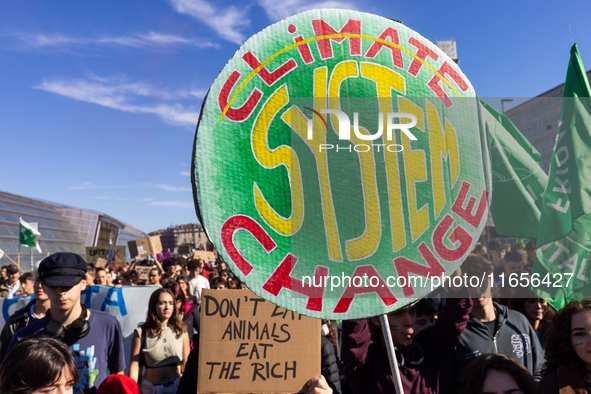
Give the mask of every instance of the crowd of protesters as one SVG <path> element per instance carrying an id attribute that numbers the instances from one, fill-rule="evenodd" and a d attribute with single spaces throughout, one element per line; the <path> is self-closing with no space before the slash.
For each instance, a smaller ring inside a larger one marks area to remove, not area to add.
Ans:
<path id="1" fill-rule="evenodd" d="M 0 393 L 195 393 L 199 346 L 201 289 L 241 289 L 245 287 L 220 258 L 211 264 L 200 259 L 166 256 L 154 256 L 113 270 L 88 264 L 79 256 L 71 253 L 57 253 L 44 259 L 35 275 L 20 272 L 14 263 L 1 268 L 0 296 L 9 299 L 32 295 L 34 299 L 8 318 L 0 336 Z M 531 275 L 536 246 L 532 241 L 525 247 L 505 244 L 495 240 L 486 245 L 478 245 L 454 274 L 492 278 L 477 288 L 454 287 L 442 288 L 417 302 L 387 314 L 404 393 L 591 393 L 591 300 L 572 301 L 558 312 L 527 288 L 503 288 L 499 285 L 502 275 Z M 380 318 L 338 321 L 322 320 L 321 375 L 311 378 L 304 389 L 309 393 L 394 393 L 395 389 Z M 145 320 L 134 331 L 129 358 L 125 356 L 120 322 L 108 313 L 86 309 L 80 302 L 81 291 L 92 285 L 115 286 L 154 286 Z M 136 267 L 151 267 L 147 278 L 141 278 Z M 89 374 L 79 374 L 81 364 Z"/>

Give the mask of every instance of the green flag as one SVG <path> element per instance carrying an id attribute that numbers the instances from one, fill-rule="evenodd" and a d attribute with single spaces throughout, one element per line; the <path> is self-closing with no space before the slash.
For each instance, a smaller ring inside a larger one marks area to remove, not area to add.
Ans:
<path id="1" fill-rule="evenodd" d="M 531 238 L 537 238 L 542 202 L 542 197 L 548 181 L 548 177 L 539 165 L 542 158 L 540 154 L 519 131 L 509 118 L 481 100 L 480 103 L 483 108 L 483 119 L 490 145 L 492 172 L 493 189 L 491 197 L 491 210 L 497 233 L 508 236 Z"/>
<path id="2" fill-rule="evenodd" d="M 21 218 L 20 219 L 19 238 L 20 244 L 29 247 L 35 247 L 41 254 L 41 248 L 40 248 L 38 240 L 41 235 L 39 231 L 34 228 L 26 222 Z"/>
<path id="3" fill-rule="evenodd" d="M 576 44 L 571 48 L 571 55 L 565 83 L 559 126 L 551 161 L 548 185 L 544 195 L 542 212 L 537 243 L 538 247 L 532 280 L 532 289 L 559 310 L 568 300 L 591 297 L 591 264 L 587 264 L 591 249 L 591 168 L 591 116 L 590 87 Z"/>

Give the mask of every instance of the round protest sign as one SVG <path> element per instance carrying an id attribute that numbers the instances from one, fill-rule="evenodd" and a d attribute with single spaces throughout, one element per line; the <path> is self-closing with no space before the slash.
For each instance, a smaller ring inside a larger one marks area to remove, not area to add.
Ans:
<path id="1" fill-rule="evenodd" d="M 278 305 L 314 317 L 333 319 L 361 318 L 393 311 L 430 292 L 457 268 L 472 249 L 487 220 L 491 177 L 488 151 L 479 118 L 474 89 L 454 61 L 427 39 L 396 21 L 364 13 L 342 10 L 317 10 L 298 14 L 271 26 L 247 40 L 221 72 L 210 89 L 202 109 L 195 141 L 192 173 L 197 213 L 211 240 L 236 275 L 256 294 Z"/>

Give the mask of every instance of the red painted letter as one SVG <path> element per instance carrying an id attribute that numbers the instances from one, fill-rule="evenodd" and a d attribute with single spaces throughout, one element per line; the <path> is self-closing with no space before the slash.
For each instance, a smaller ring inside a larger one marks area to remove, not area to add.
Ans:
<path id="1" fill-rule="evenodd" d="M 411 286 L 411 282 L 408 273 L 412 273 L 420 275 L 424 277 L 435 277 L 445 273 L 445 270 L 424 242 L 419 245 L 418 249 L 428 266 L 417 263 L 403 257 L 394 258 L 394 263 L 398 276 L 402 276 L 406 278 L 405 285 L 402 289 L 405 297 L 409 297 L 415 294 L 414 288 Z"/>
<path id="2" fill-rule="evenodd" d="M 463 207 L 467 195 L 471 186 L 468 182 L 464 181 L 463 180 L 461 188 L 451 210 L 473 227 L 477 229 L 484 215 L 487 203 L 488 194 L 487 190 L 483 190 L 476 213 L 472 215 L 473 208 L 476 202 L 476 198 L 472 197 L 469 198 L 468 203 L 465 209 Z"/>
<path id="3" fill-rule="evenodd" d="M 221 236 L 223 245 L 230 257 L 236 265 L 245 276 L 249 275 L 253 268 L 253 267 L 237 249 L 234 244 L 233 239 L 235 232 L 241 229 L 244 229 L 251 233 L 255 238 L 263 247 L 269 253 L 276 247 L 276 243 L 272 239 L 258 223 L 248 216 L 240 215 L 234 215 L 225 221 L 221 230 Z"/>
<path id="4" fill-rule="evenodd" d="M 454 223 L 454 219 L 448 214 L 446 215 L 433 232 L 433 245 L 438 255 L 446 261 L 450 262 L 458 260 L 468 252 L 472 241 L 472 236 L 466 232 L 466 230 L 459 225 L 453 230 L 449 238 L 450 241 L 454 243 L 459 241 L 460 245 L 455 249 L 450 249 L 442 242 L 445 235 Z"/>
<path id="5" fill-rule="evenodd" d="M 455 81 L 462 91 L 468 90 L 469 86 L 462 78 L 453 68 L 448 62 L 444 62 L 438 71 L 439 75 L 443 76 L 447 74 L 452 79 Z M 439 97 L 448 109 L 453 104 L 443 89 L 439 84 L 441 79 L 436 73 L 432 78 L 427 84 L 432 91 Z"/>
<path id="6" fill-rule="evenodd" d="M 372 265 L 368 265 L 366 266 L 359 266 L 356 268 L 349 284 L 335 307 L 332 313 L 346 313 L 348 310 L 356 294 L 375 293 L 381 298 L 383 303 L 387 306 L 393 305 L 397 300 L 381 277 Z M 377 282 L 372 282 L 372 278 L 377 278 Z"/>
<path id="7" fill-rule="evenodd" d="M 293 59 L 289 59 L 288 61 L 284 63 L 275 70 L 271 72 L 268 71 L 266 67 L 261 68 L 257 73 L 265 83 L 269 86 L 273 85 L 275 82 L 291 71 L 297 67 L 296 63 Z M 247 51 L 242 57 L 245 62 L 254 70 L 259 67 L 261 63 L 251 51 Z"/>
<path id="8" fill-rule="evenodd" d="M 316 37 L 326 35 L 330 35 L 346 33 L 351 34 L 361 34 L 361 21 L 359 20 L 350 19 L 338 32 L 322 19 L 313 19 L 312 23 L 314 31 Z M 318 49 L 322 60 L 334 57 L 333 56 L 332 48 L 329 39 L 319 39 L 317 42 Z M 355 38 L 349 38 L 350 54 L 352 56 L 361 56 L 361 39 L 357 37 Z M 340 43 L 346 38 L 342 37 L 340 38 L 334 38 L 330 39 Z"/>
<path id="9" fill-rule="evenodd" d="M 296 278 L 291 277 L 290 275 L 297 261 L 297 257 L 288 254 L 274 272 L 268 279 L 262 287 L 266 291 L 277 297 L 283 287 L 292 291 L 309 297 L 306 307 L 307 310 L 316 311 L 320 312 L 322 310 L 324 293 L 326 282 L 322 279 L 328 276 L 328 268 L 320 266 L 315 267 L 314 277 L 313 281 L 308 285 Z M 314 285 L 318 282 L 319 286 Z"/>
<path id="10" fill-rule="evenodd" d="M 247 119 L 252 113 L 262 96 L 262 92 L 258 88 L 254 88 L 250 95 L 244 104 L 239 109 L 229 108 L 224 116 L 228 117 L 231 121 L 241 122 Z M 230 93 L 242 74 L 235 69 L 225 82 L 218 96 L 218 104 L 221 112 L 223 112 L 228 103 L 228 100 Z"/>
<path id="11" fill-rule="evenodd" d="M 413 37 L 409 38 L 409 43 L 418 48 L 417 52 L 415 56 L 422 60 L 424 60 L 428 57 L 432 58 L 433 60 L 437 61 L 439 56 L 434 52 L 426 46 L 417 40 Z M 418 59 L 413 59 L 408 71 L 412 76 L 417 76 L 423 64 Z"/>
<path id="12" fill-rule="evenodd" d="M 373 59 L 378 54 L 380 50 L 384 47 L 388 49 L 392 52 L 392 56 L 393 64 L 397 67 L 403 69 L 404 67 L 401 49 L 379 42 L 374 42 L 370 47 L 366 53 L 365 57 Z M 385 40 L 388 36 L 393 44 L 399 45 L 399 38 L 397 30 L 389 27 L 381 33 L 378 39 Z"/>

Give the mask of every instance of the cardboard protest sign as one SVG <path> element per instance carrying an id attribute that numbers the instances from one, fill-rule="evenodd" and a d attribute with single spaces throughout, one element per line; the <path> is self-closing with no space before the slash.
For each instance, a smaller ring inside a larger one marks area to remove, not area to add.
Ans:
<path id="1" fill-rule="evenodd" d="M 136 266 L 135 269 L 138 274 L 139 279 L 142 280 L 148 280 L 149 278 L 149 273 L 152 269 L 152 267 L 150 267 Z"/>
<path id="2" fill-rule="evenodd" d="M 211 263 L 215 261 L 215 252 L 198 251 L 194 251 L 193 254 L 193 258 L 196 259 L 201 259 L 205 262 Z"/>
<path id="3" fill-rule="evenodd" d="M 130 252 L 131 257 L 153 255 L 162 252 L 162 247 L 161 242 L 160 235 L 157 235 L 146 238 L 138 239 L 139 240 L 128 241 L 128 245 Z"/>
<path id="4" fill-rule="evenodd" d="M 257 296 L 248 290 L 217 290 L 203 289 L 202 296 L 198 384 L 198 393 L 292 393 L 299 392 L 310 378 L 320 374 L 321 340 L 320 320 L 310 318 L 274 305 Z"/>
<path id="5" fill-rule="evenodd" d="M 86 259 L 87 263 L 92 263 L 97 267 L 102 266 L 100 267 L 110 266 L 114 269 L 118 269 L 126 264 L 126 246 L 116 246 L 111 248 L 86 247 Z M 104 264 L 101 260 L 100 264 L 104 265 L 98 265 L 99 263 L 98 259 L 103 259 L 105 260 Z"/>
<path id="6" fill-rule="evenodd" d="M 201 113 L 195 140 L 192 177 L 198 217 L 218 252 L 250 289 L 266 300 L 310 316 L 337 319 L 362 318 L 398 309 L 438 287 L 443 276 L 455 271 L 474 246 L 486 222 L 491 186 L 490 155 L 474 89 L 457 64 L 435 45 L 416 32 L 396 21 L 360 12 L 341 10 L 318 10 L 299 13 L 273 25 L 247 40 L 223 69 L 211 87 Z"/>
<path id="7" fill-rule="evenodd" d="M 107 259 L 99 257 L 99 258 L 96 259 L 95 267 L 98 268 L 105 268 L 107 265 Z"/>

